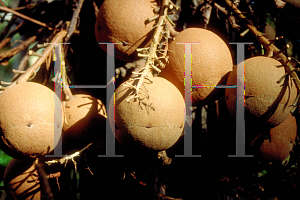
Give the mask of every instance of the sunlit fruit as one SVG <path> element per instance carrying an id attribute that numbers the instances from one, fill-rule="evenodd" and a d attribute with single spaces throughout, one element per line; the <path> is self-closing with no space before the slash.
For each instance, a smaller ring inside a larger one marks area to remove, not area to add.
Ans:
<path id="1" fill-rule="evenodd" d="M 118 87 L 115 93 L 115 137 L 122 145 L 128 148 L 138 148 L 154 150 L 162 150 L 167 149 L 173 145 L 179 138 L 184 128 L 185 116 L 185 103 L 183 97 L 175 86 L 165 79 L 158 77 L 153 78 L 154 83 L 152 84 L 144 83 L 146 89 L 142 86 L 143 91 L 140 90 L 139 95 L 142 99 L 141 101 L 133 100 L 125 101 L 133 94 L 135 90 L 122 85 Z M 114 107 L 110 105 L 110 110 Z"/>
<path id="2" fill-rule="evenodd" d="M 77 94 L 72 96 L 72 98 L 64 102 L 63 102 L 65 113 L 65 117 L 63 129 L 63 147 L 70 150 L 73 149 L 80 149 L 84 147 L 89 143 L 93 142 L 94 140 L 105 136 L 106 131 L 106 109 L 104 104 L 98 99 L 90 95 L 82 94 Z"/>
<path id="3" fill-rule="evenodd" d="M 0 131 L 1 141 L 0 139 L 1 148 L 8 154 L 13 157 L 19 158 L 20 157 L 29 157 L 34 158 L 45 155 L 53 150 L 61 136 L 62 126 L 62 111 L 61 102 L 57 95 L 50 89 L 40 84 L 32 82 L 28 82 L 24 83 L 18 84 L 10 88 L 5 89 L 5 91 L 0 94 Z"/>
<path id="4" fill-rule="evenodd" d="M 192 78 L 192 85 L 202 88 L 192 88 L 192 101 L 193 105 L 202 105 L 216 100 L 224 94 L 224 89 L 211 87 L 209 86 L 221 85 L 225 85 L 227 77 L 233 66 L 230 50 L 226 44 L 219 36 L 212 32 L 201 28 L 189 28 L 184 30 L 178 35 L 175 37 L 175 41 L 170 42 L 168 54 L 169 58 L 169 63 L 159 76 L 166 78 L 176 86 L 184 96 L 185 86 L 184 81 L 190 77 L 185 77 L 185 58 L 188 54 L 185 55 L 185 47 L 184 43 L 193 43 L 191 52 L 192 54 L 191 58 Z"/>
<path id="5" fill-rule="evenodd" d="M 284 122 L 277 126 L 273 128 L 264 131 L 262 130 L 256 132 L 259 137 L 252 141 L 252 146 L 260 145 L 256 153 L 264 159 L 264 160 L 274 162 L 281 163 L 286 160 L 289 156 L 293 148 L 296 137 L 297 131 L 297 127 L 296 120 L 294 116 L 290 115 Z"/>
<path id="6" fill-rule="evenodd" d="M 34 159 L 21 159 L 21 160 L 13 158 L 9 163 L 6 168 L 4 174 L 4 184 L 7 194 L 11 199 L 34 200 L 40 200 L 41 198 L 41 190 L 40 186 L 38 173 L 36 169 L 35 165 L 38 161 Z"/>
<path id="7" fill-rule="evenodd" d="M 292 80 L 287 76 L 279 83 L 276 82 L 285 75 L 285 70 L 279 61 L 267 57 L 259 56 L 247 59 L 244 64 L 242 63 L 237 66 L 242 68 L 245 64 L 245 109 L 246 120 L 251 119 L 255 123 L 259 123 L 264 124 L 270 127 L 275 127 L 284 121 L 290 114 L 292 106 L 297 94 L 297 90 Z M 226 104 L 230 113 L 234 118 L 236 115 L 236 88 L 226 88 L 225 94 Z M 227 85 L 235 85 L 237 84 L 237 68 L 235 68 L 230 74 L 227 81 Z M 238 78 L 243 83 L 244 76 L 238 77 Z"/>
<path id="8" fill-rule="evenodd" d="M 151 40 L 152 34 L 148 34 L 151 32 L 154 22 L 146 23 L 146 20 L 154 16 L 153 8 L 156 7 L 155 1 L 147 0 L 108 0 L 104 1 L 99 10 L 95 26 L 95 34 L 97 42 L 108 43 L 119 43 L 115 45 L 115 57 L 120 60 L 131 61 L 135 59 L 136 55 L 135 51 L 137 47 L 142 47 Z M 106 50 L 106 45 L 100 45 L 103 50 Z"/>

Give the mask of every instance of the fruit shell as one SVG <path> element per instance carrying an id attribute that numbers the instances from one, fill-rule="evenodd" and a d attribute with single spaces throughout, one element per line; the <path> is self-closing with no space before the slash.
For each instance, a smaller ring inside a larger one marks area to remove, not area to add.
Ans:
<path id="1" fill-rule="evenodd" d="M 251 142 L 252 146 L 261 144 L 258 151 L 257 150 L 257 154 L 265 160 L 269 162 L 269 161 L 279 163 L 281 163 L 287 159 L 290 154 L 290 151 L 292 151 L 296 137 L 297 131 L 297 125 L 296 120 L 294 116 L 290 115 L 284 122 L 277 126 L 268 130 L 269 131 L 264 131 L 260 130 L 258 133 L 256 130 L 256 134 L 257 132 L 259 136 Z M 259 137 L 263 138 L 264 139 L 262 143 L 260 142 Z"/>
<path id="2" fill-rule="evenodd" d="M 150 3 L 153 1 L 147 0 L 107 0 L 109 1 L 104 1 L 99 10 L 95 26 L 95 34 L 97 42 L 112 43 L 121 43 L 115 45 L 115 58 L 126 61 L 132 61 L 136 59 L 136 48 L 145 46 L 146 42 L 147 44 L 151 38 L 152 34 L 148 35 L 151 32 L 154 22 L 146 24 L 145 21 L 149 18 L 154 17 L 153 9 L 156 5 L 156 3 Z M 100 45 L 101 48 L 106 51 L 106 45 Z"/>
<path id="3" fill-rule="evenodd" d="M 5 189 L 8 195 L 9 196 L 14 195 L 17 199 L 28 200 L 40 200 L 41 198 L 41 190 L 40 185 L 38 179 L 38 175 L 37 171 L 35 167 L 36 160 L 34 159 L 29 159 L 21 160 L 13 158 L 9 163 L 6 168 L 4 174 L 4 183 Z"/>
<path id="4" fill-rule="evenodd" d="M 192 86 L 200 85 L 204 86 L 225 85 L 227 77 L 233 66 L 232 57 L 229 49 L 225 42 L 217 35 L 211 31 L 199 28 L 188 28 L 179 33 L 179 35 L 175 36 L 175 41 L 170 42 L 168 52 L 169 60 L 169 64 L 167 64 L 165 69 L 163 69 L 160 75 L 161 77 L 165 78 L 174 84 L 181 92 L 184 96 L 184 84 L 185 62 L 185 45 L 178 43 L 198 43 L 196 44 L 192 44 Z M 192 88 L 192 101 L 193 105 L 204 105 L 219 99 L 224 93 L 224 89 L 210 87 L 206 88 Z"/>
<path id="5" fill-rule="evenodd" d="M 52 151 L 61 137 L 62 123 L 62 117 L 61 113 L 62 111 L 61 102 L 57 95 L 50 89 L 40 84 L 32 82 L 25 82 L 6 89 L 5 91 L 0 94 L 0 105 L 1 109 L 0 116 L 0 134 L 1 138 L 0 143 L 2 149 L 9 155 L 16 158 L 35 158 L 46 154 Z"/>
<path id="6" fill-rule="evenodd" d="M 142 100 L 153 108 L 147 108 L 142 104 L 137 101 L 130 100 L 129 103 L 125 100 L 130 96 L 131 96 L 134 90 L 122 85 L 118 87 L 115 93 L 116 102 L 115 103 L 115 137 L 122 145 L 128 148 L 142 147 L 142 149 L 148 149 L 158 151 L 167 149 L 173 145 L 179 138 L 183 130 L 185 121 L 185 102 L 177 88 L 165 79 L 158 77 L 153 78 L 154 84 L 145 84 L 149 95 L 149 99 L 145 98 Z M 140 95 L 142 98 L 144 93 L 140 91 Z M 114 107 L 111 105 L 110 109 Z"/>
<path id="7" fill-rule="evenodd" d="M 65 119 L 63 129 L 63 144 L 64 148 L 71 150 L 72 149 L 80 149 L 84 147 L 89 143 L 102 136 L 104 137 L 105 132 L 106 128 L 106 109 L 104 104 L 98 99 L 92 96 L 84 94 L 77 94 L 67 101 L 63 102 L 64 106 L 65 115 Z"/>
<path id="8" fill-rule="evenodd" d="M 261 123 L 271 127 L 275 127 L 284 121 L 290 114 L 292 106 L 297 94 L 297 90 L 292 80 L 288 77 L 279 84 L 276 82 L 285 74 L 285 70 L 282 66 L 280 62 L 271 58 L 260 56 L 245 59 L 245 113 L 246 117 L 254 123 Z M 226 104 L 230 113 L 234 118 L 236 115 L 236 88 L 226 88 L 225 93 Z M 234 69 L 229 76 L 226 85 L 237 85 L 237 68 Z M 243 67 L 243 63 L 239 63 L 238 67 Z M 243 81 L 244 77 L 238 77 L 241 81 Z"/>

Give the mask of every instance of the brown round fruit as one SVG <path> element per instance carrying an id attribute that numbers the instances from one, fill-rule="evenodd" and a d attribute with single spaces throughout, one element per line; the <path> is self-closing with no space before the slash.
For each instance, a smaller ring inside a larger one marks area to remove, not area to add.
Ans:
<path id="1" fill-rule="evenodd" d="M 169 44 L 169 49 L 168 53 L 169 59 L 169 63 L 162 71 L 160 75 L 161 77 L 165 78 L 174 84 L 181 92 L 184 96 L 184 84 L 185 62 L 185 46 L 177 43 L 198 43 L 196 44 L 192 44 L 192 86 L 204 86 L 225 85 L 227 77 L 233 66 L 231 54 L 229 49 L 224 41 L 219 36 L 212 32 L 201 28 L 188 28 L 179 33 L 175 38 L 176 39 Z M 203 105 L 219 99 L 224 93 L 225 89 L 208 88 L 192 88 L 192 101 L 193 105 Z"/>
<path id="2" fill-rule="evenodd" d="M 0 114 L 0 131 L 1 141 L 0 139 L 1 148 L 9 155 L 16 158 L 25 157 L 29 157 L 34 158 L 45 155 L 53 150 L 57 144 L 58 141 L 61 136 L 62 124 L 61 113 L 62 111 L 61 102 L 57 95 L 50 89 L 40 84 L 32 82 L 25 82 L 6 89 L 5 91 L 0 94 L 0 105 L 1 109 Z"/>
<path id="3" fill-rule="evenodd" d="M 107 0 L 109 1 L 104 1 L 99 10 L 95 26 L 95 35 L 98 42 L 111 43 L 122 43 L 120 44 L 115 44 L 115 58 L 126 61 L 131 61 L 136 59 L 136 48 L 145 46 L 146 43 L 148 43 L 152 36 L 151 32 L 154 22 L 148 23 L 146 25 L 146 20 L 154 16 L 153 8 L 157 6 L 156 3 L 151 3 L 154 1 L 148 0 Z M 100 45 L 101 48 L 106 51 L 106 45 Z"/>
<path id="4" fill-rule="evenodd" d="M 279 85 L 277 82 L 285 73 L 285 69 L 282 67 L 280 62 L 271 58 L 260 56 L 246 59 L 244 64 L 240 63 L 237 67 L 242 67 L 245 65 L 245 114 L 246 118 L 256 123 L 264 124 L 270 127 L 275 127 L 284 121 L 290 114 L 292 106 L 297 94 L 297 90 L 293 82 L 288 75 Z M 226 104 L 231 115 L 234 117 L 236 116 L 236 89 L 228 88 L 225 91 Z M 235 68 L 230 74 L 227 81 L 227 85 L 237 85 L 237 68 Z M 244 77 L 238 77 L 242 82 Z"/>
<path id="5" fill-rule="evenodd" d="M 134 90 L 122 85 L 118 87 L 115 93 L 115 137 L 122 145 L 128 148 L 143 147 L 142 149 L 147 149 L 160 151 L 170 148 L 179 138 L 183 130 L 185 121 L 185 103 L 183 97 L 175 86 L 165 79 L 158 77 L 153 77 L 153 84 L 144 84 L 147 89 L 150 98 L 145 97 L 143 91 L 139 91 L 139 96 L 144 99 L 140 102 L 132 99 L 128 102 L 126 100 L 133 94 Z M 114 106 L 109 106 L 111 110 Z"/>
<path id="6" fill-rule="evenodd" d="M 274 27 L 270 25 L 266 25 L 264 28 L 264 33 L 266 34 L 265 37 L 270 40 L 275 40 L 276 36 L 276 31 Z"/>
<path id="7" fill-rule="evenodd" d="M 63 147 L 69 150 L 74 149 L 80 149 L 102 136 L 104 136 L 106 132 L 106 109 L 104 104 L 98 99 L 89 95 L 83 94 L 75 94 L 72 98 L 65 102 L 63 102 L 64 106 L 65 114 L 65 119 L 63 129 Z"/>
<path id="8" fill-rule="evenodd" d="M 39 179 L 37 171 L 35 167 L 36 160 L 34 159 L 29 159 L 21 160 L 15 159 L 13 158 L 9 163 L 6 168 L 4 174 L 4 185 L 8 196 L 12 199 L 13 195 L 16 199 L 29 200 L 40 200 L 41 198 L 41 190 L 38 178 Z"/>
<path id="9" fill-rule="evenodd" d="M 259 155 L 265 160 L 269 162 L 271 161 L 272 162 L 281 163 L 287 159 L 290 154 L 290 151 L 292 151 L 294 144 L 297 132 L 297 127 L 296 120 L 294 116 L 290 115 L 284 122 L 277 126 L 268 130 L 268 131 L 264 132 L 260 131 L 260 137 L 264 138 L 263 142 L 259 144 L 261 144 L 257 153 Z M 256 140 L 252 141 L 252 144 L 259 143 L 259 139 L 257 137 Z"/>

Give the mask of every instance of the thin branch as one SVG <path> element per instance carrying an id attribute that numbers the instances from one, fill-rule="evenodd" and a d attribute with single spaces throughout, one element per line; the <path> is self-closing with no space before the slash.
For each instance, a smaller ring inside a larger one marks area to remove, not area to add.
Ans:
<path id="1" fill-rule="evenodd" d="M 19 64 L 17 68 L 18 71 L 23 71 L 25 68 L 27 64 L 30 57 L 31 56 L 27 54 L 25 55 L 24 55 Z M 14 75 L 11 81 L 13 82 L 13 81 L 17 80 L 17 79 L 20 75 L 20 73 L 14 73 Z"/>
<path id="2" fill-rule="evenodd" d="M 39 21 L 27 16 L 16 11 L 9 8 L 0 7 L 1 12 L 2 11 L 11 13 L 17 16 L 29 21 L 39 25 L 43 27 L 50 29 L 48 30 L 53 30 L 53 28 L 49 26 L 45 23 Z"/>
<path id="3" fill-rule="evenodd" d="M 8 51 L 0 53 L 0 63 L 4 65 L 8 64 L 8 60 L 14 56 L 19 52 L 23 50 L 29 46 L 31 44 L 36 41 L 37 37 L 35 34 L 34 36 L 32 36 L 26 40 L 21 43 L 21 44 L 14 48 Z"/>
<path id="4" fill-rule="evenodd" d="M 74 12 L 73 13 L 73 14 L 70 25 L 68 31 L 68 35 L 67 33 L 66 40 L 64 41 L 68 42 L 68 41 L 74 32 L 77 26 L 77 24 L 79 16 L 84 0 L 77 0 L 76 3 L 76 8 Z"/>
<path id="5" fill-rule="evenodd" d="M 7 8 L 7 7 L 2 0 L 0 0 L 0 3 L 2 6 Z"/>
<path id="6" fill-rule="evenodd" d="M 17 81 L 17 83 L 19 83 L 26 82 L 38 68 L 46 59 L 48 56 L 52 51 L 55 45 L 60 41 L 66 36 L 67 32 L 66 30 L 63 30 L 56 34 L 56 35 L 52 40 L 51 42 L 44 51 L 43 54 L 43 56 L 39 57 L 37 61 L 31 66 L 26 70 L 26 73 L 22 74 Z"/>
<path id="7" fill-rule="evenodd" d="M 11 9 L 17 11 L 25 9 L 31 9 L 37 5 L 37 3 L 32 3 L 30 4 L 26 4 L 28 5 L 14 8 Z"/>
<path id="8" fill-rule="evenodd" d="M 299 95 L 300 93 L 300 81 L 295 69 L 290 62 L 291 59 L 289 58 L 283 53 L 271 42 L 260 32 L 252 24 L 233 3 L 229 0 L 225 0 L 229 7 L 242 19 L 246 20 L 246 24 L 245 24 L 247 27 L 258 41 L 267 49 L 271 51 L 273 51 L 274 55 L 278 58 L 280 58 L 279 60 L 281 63 L 285 68 L 286 72 L 290 75 L 296 86 Z"/>
<path id="9" fill-rule="evenodd" d="M 18 31 L 23 24 L 23 22 L 21 22 L 4 40 L 3 39 L 0 43 L 0 51 L 11 39 Z"/>
<path id="10" fill-rule="evenodd" d="M 96 18 L 97 17 L 99 10 L 99 9 L 95 1 L 93 1 L 93 5 L 95 13 Z"/>
<path id="11" fill-rule="evenodd" d="M 2 32 L 0 36 L 0 41 L 2 41 L 5 37 L 9 31 L 12 26 L 13 26 L 15 22 L 17 17 L 15 16 L 12 17 L 12 18 L 6 26 L 4 30 Z"/>
<path id="12" fill-rule="evenodd" d="M 223 7 L 218 4 L 219 3 L 213 2 L 215 7 L 226 15 L 228 14 L 228 11 Z"/>
<path id="13" fill-rule="evenodd" d="M 64 51 L 62 49 L 62 60 L 61 64 L 62 68 L 62 79 L 63 87 L 63 91 L 66 97 L 64 98 L 67 100 L 72 98 L 73 96 L 73 95 L 69 87 L 69 85 L 67 79 L 67 75 L 65 63 Z"/>

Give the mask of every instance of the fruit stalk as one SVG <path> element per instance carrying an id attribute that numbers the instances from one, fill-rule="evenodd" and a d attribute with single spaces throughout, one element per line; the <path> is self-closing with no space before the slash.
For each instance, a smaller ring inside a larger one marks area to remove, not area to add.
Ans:
<path id="1" fill-rule="evenodd" d="M 151 70 L 153 69 L 159 73 L 162 71 L 154 65 L 157 60 L 160 63 L 158 60 L 162 58 L 167 59 L 163 56 L 159 58 L 157 56 L 158 46 L 165 35 L 166 33 L 165 41 L 167 45 L 168 40 L 169 30 L 164 30 L 164 27 L 167 26 L 166 21 L 168 13 L 168 9 L 171 9 L 175 6 L 168 0 L 163 0 L 158 19 L 156 24 L 154 25 L 155 31 L 149 48 L 147 48 L 137 49 L 138 52 L 142 52 L 146 51 L 148 53 L 138 53 L 138 56 L 143 57 L 147 57 L 147 60 L 145 66 L 137 73 L 133 72 L 133 74 L 137 74 L 137 77 L 133 78 L 131 78 L 122 86 L 127 86 L 135 89 L 135 94 L 127 98 L 126 101 L 129 102 L 131 98 L 132 99 L 136 99 L 141 100 L 140 96 L 139 95 L 139 91 L 144 83 L 145 80 L 147 80 L 151 83 L 153 83 Z M 128 82 L 132 80 L 138 80 L 138 84 L 134 85 Z"/>
<path id="2" fill-rule="evenodd" d="M 67 79 L 67 75 L 65 63 L 65 58 L 63 53 L 62 54 L 62 60 L 61 65 L 62 77 L 63 91 L 65 95 L 65 99 L 68 100 L 72 98 L 73 96 L 73 95 L 69 87 L 69 85 Z M 63 52 L 65 51 L 61 51 Z"/>

